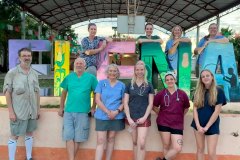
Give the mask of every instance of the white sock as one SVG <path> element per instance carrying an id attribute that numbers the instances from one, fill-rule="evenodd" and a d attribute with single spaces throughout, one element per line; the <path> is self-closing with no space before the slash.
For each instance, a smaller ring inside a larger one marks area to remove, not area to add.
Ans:
<path id="1" fill-rule="evenodd" d="M 15 160 L 15 156 L 17 145 L 17 141 L 12 139 L 9 139 L 8 144 L 8 150 L 9 156 L 9 160 Z"/>
<path id="2" fill-rule="evenodd" d="M 29 159 L 32 158 L 32 151 L 33 141 L 33 137 L 27 136 L 25 138 L 26 155 L 28 160 Z"/>

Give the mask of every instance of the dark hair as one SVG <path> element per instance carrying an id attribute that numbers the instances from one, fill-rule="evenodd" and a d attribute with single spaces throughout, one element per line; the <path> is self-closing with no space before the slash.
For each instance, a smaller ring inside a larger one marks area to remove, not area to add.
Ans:
<path id="1" fill-rule="evenodd" d="M 208 41 L 210 36 L 210 34 L 208 34 L 208 35 L 203 38 Z M 215 23 L 211 23 L 208 28 L 209 30 L 210 26 L 214 25 L 219 26 Z"/>
<path id="2" fill-rule="evenodd" d="M 145 30 L 148 25 L 149 25 L 153 26 L 154 25 L 150 22 L 147 22 L 145 25 Z"/>
<path id="3" fill-rule="evenodd" d="M 24 51 L 30 52 L 32 56 L 32 52 L 31 49 L 27 48 L 21 48 L 18 52 L 18 56 L 20 57 L 21 56 L 21 52 Z"/>
<path id="4" fill-rule="evenodd" d="M 88 31 L 91 26 L 96 26 L 96 24 L 94 23 L 89 23 L 88 26 Z"/>

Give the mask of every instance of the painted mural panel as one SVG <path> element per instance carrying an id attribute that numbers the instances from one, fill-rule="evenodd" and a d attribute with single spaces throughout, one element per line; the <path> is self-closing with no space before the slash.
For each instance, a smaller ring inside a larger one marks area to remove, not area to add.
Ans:
<path id="1" fill-rule="evenodd" d="M 33 51 L 37 51 L 41 52 L 46 51 L 51 51 L 51 46 L 50 41 L 46 40 L 25 40 L 13 39 L 8 41 L 9 51 L 9 69 L 10 69 L 16 66 L 19 62 L 18 55 L 18 51 L 22 48 L 28 48 L 32 50 Z"/>
<path id="2" fill-rule="evenodd" d="M 54 58 L 55 62 L 54 60 L 54 96 L 60 96 L 61 94 L 62 88 L 61 90 L 60 85 L 64 78 L 69 74 L 70 66 L 70 43 L 67 41 L 55 41 L 54 52 L 55 53 Z"/>
<path id="3" fill-rule="evenodd" d="M 191 73 L 191 54 L 192 56 L 191 49 L 191 43 L 185 43 L 181 42 L 178 47 L 178 81 L 178 87 L 186 92 L 186 94 L 190 97 Z"/>
<path id="4" fill-rule="evenodd" d="M 226 97 L 229 101 L 234 102 L 240 102 L 240 90 L 238 74 L 235 58 L 233 47 L 234 46 L 230 43 L 226 44 L 214 43 L 210 43 L 205 50 L 205 54 L 203 58 L 204 63 L 203 64 L 203 68 L 211 70 L 215 75 L 215 77 L 219 86 L 223 87 Z"/>
<path id="5" fill-rule="evenodd" d="M 107 78 L 106 77 L 105 70 L 109 64 L 109 53 L 119 53 L 123 54 L 126 53 L 131 54 L 135 54 L 135 42 L 111 42 L 107 44 L 106 48 L 102 51 L 100 53 L 99 57 L 100 65 L 98 66 L 97 77 L 99 80 Z M 119 68 L 121 74 L 120 77 L 124 79 L 128 79 L 132 78 L 133 72 L 133 66 L 125 66 L 121 65 L 117 68 Z"/>

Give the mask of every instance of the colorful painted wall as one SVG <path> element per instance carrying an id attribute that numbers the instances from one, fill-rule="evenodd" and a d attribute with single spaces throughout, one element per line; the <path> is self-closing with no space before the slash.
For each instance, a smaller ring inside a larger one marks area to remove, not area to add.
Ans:
<path id="1" fill-rule="evenodd" d="M 61 90 L 60 85 L 64 78 L 69 74 L 70 66 L 70 45 L 69 41 L 55 41 L 54 48 L 55 57 L 54 58 L 55 62 L 54 60 L 54 96 L 60 96 L 61 94 L 62 88 Z"/>
<path id="2" fill-rule="evenodd" d="M 51 51 L 51 46 L 50 41 L 46 40 L 23 40 L 13 39 L 8 41 L 9 51 L 9 69 L 13 68 L 14 67 L 19 63 L 18 56 L 18 51 L 22 48 L 28 48 L 32 50 L 33 51 L 37 51 L 41 52 L 46 51 Z"/>
<path id="3" fill-rule="evenodd" d="M 235 102 L 240 102 L 240 88 L 238 74 L 236 63 L 233 46 L 231 43 L 226 44 L 214 43 L 210 43 L 206 48 L 204 52 L 205 52 L 203 59 L 204 63 L 203 64 L 203 69 L 208 69 L 212 71 L 215 75 L 216 81 L 217 79 L 217 84 L 223 88 L 225 93 L 226 98 L 230 101 Z"/>

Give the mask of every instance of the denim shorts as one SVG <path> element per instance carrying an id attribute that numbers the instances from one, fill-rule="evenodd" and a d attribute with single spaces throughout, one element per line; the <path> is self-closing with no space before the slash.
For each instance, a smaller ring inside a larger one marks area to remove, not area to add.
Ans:
<path id="1" fill-rule="evenodd" d="M 72 140 L 74 140 L 74 142 L 84 142 L 88 140 L 89 134 L 90 124 L 90 120 L 88 116 L 88 113 L 66 112 L 64 112 L 63 123 L 63 140 L 67 141 Z"/>

